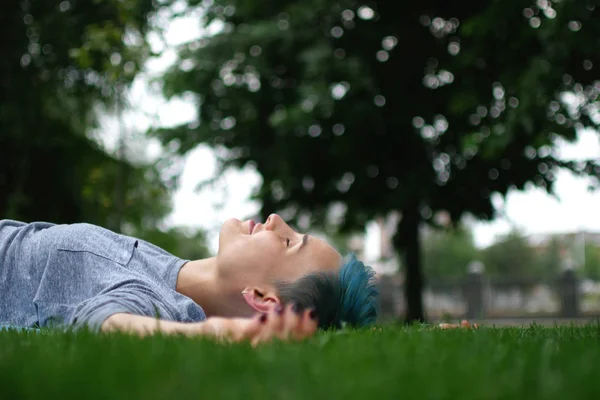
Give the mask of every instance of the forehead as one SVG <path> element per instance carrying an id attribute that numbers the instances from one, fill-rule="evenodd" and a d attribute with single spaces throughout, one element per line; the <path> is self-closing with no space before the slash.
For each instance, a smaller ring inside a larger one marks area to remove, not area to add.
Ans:
<path id="1" fill-rule="evenodd" d="M 296 254 L 296 257 L 291 257 L 297 265 L 303 265 L 306 269 L 303 273 L 317 272 L 321 271 L 324 272 L 328 271 L 333 272 L 339 270 L 342 262 L 342 257 L 333 247 L 324 241 L 314 236 L 310 235 L 307 239 L 306 245 Z"/>

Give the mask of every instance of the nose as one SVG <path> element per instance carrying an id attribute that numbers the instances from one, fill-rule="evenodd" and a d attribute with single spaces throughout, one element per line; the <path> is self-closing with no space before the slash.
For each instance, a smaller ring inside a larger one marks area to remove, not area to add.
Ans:
<path id="1" fill-rule="evenodd" d="M 285 235 L 291 237 L 297 233 L 277 214 L 271 214 L 267 219 L 265 223 L 265 228 L 263 229 L 270 231 L 274 231 L 282 235 Z"/>
<path id="2" fill-rule="evenodd" d="M 267 230 L 274 231 L 278 225 L 280 225 L 283 221 L 279 215 L 275 214 L 270 214 L 265 223 L 265 229 Z"/>

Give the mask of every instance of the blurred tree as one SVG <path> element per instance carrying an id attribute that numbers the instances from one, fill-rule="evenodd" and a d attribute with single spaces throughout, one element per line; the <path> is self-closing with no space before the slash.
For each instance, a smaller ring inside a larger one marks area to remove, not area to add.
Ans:
<path id="1" fill-rule="evenodd" d="M 456 278 L 463 277 L 467 274 L 469 263 L 480 259 L 480 253 L 475 247 L 473 242 L 472 233 L 467 229 L 463 227 L 449 230 L 438 230 L 430 231 L 423 237 L 423 269 L 426 277 L 435 279 L 442 278 Z"/>
<path id="2" fill-rule="evenodd" d="M 206 239 L 204 233 L 199 230 L 189 230 L 181 228 L 172 228 L 164 230 L 152 228 L 146 231 L 140 230 L 135 230 L 135 236 L 155 245 L 170 252 L 180 258 L 187 260 L 195 260 L 210 257 L 211 255 L 206 245 Z"/>
<path id="3" fill-rule="evenodd" d="M 585 264 L 583 270 L 585 277 L 598 281 L 600 280 L 600 246 L 593 244 L 589 243 L 585 245 Z"/>
<path id="4" fill-rule="evenodd" d="M 515 277 L 536 277 L 538 272 L 536 251 L 528 242 L 526 238 L 519 231 L 512 231 L 508 235 L 486 249 L 483 253 L 483 257 L 486 273 L 492 276 Z"/>
<path id="5" fill-rule="evenodd" d="M 322 236 L 327 239 L 328 242 L 333 246 L 342 254 L 346 254 L 351 252 L 351 247 L 350 243 L 353 237 L 352 233 L 340 232 L 333 232 Z"/>
<path id="6" fill-rule="evenodd" d="M 24 220 L 46 220 L 58 222 L 86 221 L 110 226 L 118 231 L 122 222 L 141 225 L 144 219 L 162 217 L 169 207 L 168 193 L 153 166 L 133 166 L 124 159 L 108 155 L 89 135 L 96 124 L 97 111 L 113 112 L 116 101 L 134 77 L 149 54 L 145 36 L 149 26 L 148 19 L 160 5 L 151 0 L 45 1 L 37 0 L 7 1 L 0 14 L 0 32 L 5 39 L 0 45 L 2 56 L 0 63 L 0 217 Z M 119 211 L 115 205 L 119 197 L 125 203 Z M 122 221 L 114 215 L 118 212 L 126 216 Z M 121 188 L 114 187 L 117 180 L 122 182 Z"/>
<path id="7" fill-rule="evenodd" d="M 551 279 L 558 277 L 562 269 L 562 251 L 563 245 L 559 237 L 552 236 L 547 245 L 537 256 L 537 275 L 542 278 Z"/>
<path id="8" fill-rule="evenodd" d="M 155 132 L 166 143 L 174 142 L 183 154 L 202 142 L 223 150 L 221 169 L 253 163 L 264 179 L 259 194 L 264 215 L 277 209 L 290 217 L 310 217 L 315 224 L 324 224 L 332 205 L 344 205 L 343 230 L 360 228 L 370 219 L 398 210 L 402 215 L 393 244 L 404 259 L 408 321 L 423 320 L 420 224 L 429 223 L 439 210 L 446 210 L 455 222 L 467 211 L 484 220 L 495 215 L 490 195 L 533 184 L 551 191 L 558 167 L 564 167 L 581 174 L 600 176 L 600 167 L 592 162 L 570 163 L 560 161 L 551 146 L 559 139 L 574 140 L 577 129 L 597 125 L 600 87 L 595 67 L 600 64 L 597 39 L 600 35 L 600 17 L 593 3 L 582 1 L 550 1 L 498 0 L 453 2 L 427 0 L 418 2 L 334 0 L 268 0 L 259 7 L 249 0 L 189 1 L 192 6 L 201 5 L 206 11 L 204 24 L 221 29 L 215 34 L 181 46 L 179 60 L 165 78 L 165 95 L 197 94 L 199 107 L 198 122 Z"/>

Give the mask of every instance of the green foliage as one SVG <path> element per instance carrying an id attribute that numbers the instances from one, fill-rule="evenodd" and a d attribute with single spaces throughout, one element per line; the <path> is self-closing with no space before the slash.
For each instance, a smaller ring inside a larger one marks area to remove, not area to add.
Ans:
<path id="1" fill-rule="evenodd" d="M 577 327 L 570 326 L 486 329 L 475 331 L 442 331 L 419 325 L 407 328 L 386 326 L 381 329 L 321 333 L 304 342 L 291 344 L 273 343 L 254 349 L 247 344 L 224 345 L 205 340 L 176 337 L 148 337 L 143 339 L 119 334 L 102 335 L 50 332 L 39 334 L 21 334 L 14 332 L 0 332 L 0 386 L 6 399 L 37 399 L 41 397 L 68 399 L 178 399 L 201 398 L 238 399 L 242 398 L 287 399 L 348 399 L 385 398 L 474 400 L 489 399 L 543 399 L 552 400 L 597 398 L 600 357 L 600 327 L 596 325 Z"/>
<path id="2" fill-rule="evenodd" d="M 159 230 L 159 223 L 171 209 L 169 188 L 161 177 L 159 167 L 141 162 L 134 164 L 109 154 L 91 138 L 98 112 L 116 113 L 124 91 L 133 80 L 150 54 L 145 35 L 151 27 L 149 19 L 159 8 L 169 6 L 170 1 L 136 0 L 55 1 L 26 0 L 6 3 L 0 15 L 0 31 L 5 39 L 0 45 L 3 56 L 0 66 L 0 170 L 0 218 L 11 218 L 25 221 L 40 220 L 62 223 L 86 221 L 147 239 L 182 258 L 195 259 L 209 255 L 201 232 L 189 233 L 179 229 Z"/>
<path id="3" fill-rule="evenodd" d="M 558 237 L 552 237 L 542 254 L 538 254 L 539 259 L 538 264 L 538 272 L 540 276 L 547 278 L 556 277 L 561 273 L 563 267 L 562 262 L 563 257 L 562 250 L 564 245 Z"/>
<path id="4" fill-rule="evenodd" d="M 484 253 L 484 264 L 486 268 L 486 272 L 490 275 L 509 277 L 531 277 L 536 275 L 536 264 L 537 260 L 535 251 L 524 236 L 519 231 L 512 231 L 508 235 L 486 249 Z"/>
<path id="5" fill-rule="evenodd" d="M 593 244 L 586 244 L 585 249 L 585 254 L 584 275 L 589 278 L 596 280 L 600 280 L 600 246 Z"/>
<path id="6" fill-rule="evenodd" d="M 423 267 L 427 277 L 435 279 L 440 278 L 453 278 L 464 277 L 469 263 L 476 260 L 484 263 L 485 270 L 484 275 L 509 279 L 529 278 L 544 281 L 555 281 L 562 272 L 568 257 L 572 256 L 575 247 L 573 235 L 550 235 L 547 241 L 539 244 L 531 244 L 526 236 L 516 230 L 501 238 L 494 244 L 484 249 L 479 250 L 474 247 L 472 239 L 472 233 L 464 228 L 449 230 L 435 230 L 427 233 L 424 238 L 423 247 Z M 585 264 L 579 272 L 585 277 L 596 280 L 600 279 L 600 251 L 597 245 L 589 243 L 585 245 Z"/>
<path id="7" fill-rule="evenodd" d="M 61 222 L 87 221 L 111 226 L 118 230 L 119 226 L 112 223 L 115 213 L 126 211 L 125 222 L 141 224 L 142 212 L 155 218 L 169 209 L 165 189 L 153 167 L 130 165 L 106 153 L 89 135 L 96 124 L 96 113 L 99 108 L 111 109 L 120 94 L 117 89 L 130 83 L 149 54 L 144 35 L 148 29 L 148 18 L 158 7 L 152 0 L 49 1 L 25 0 L 7 2 L 0 14 L 0 33 L 5 39 L 0 46 L 3 55 L 0 71 L 0 182 L 0 215 L 4 218 Z M 126 205 L 123 210 L 115 210 L 115 182 L 118 178 L 123 180 L 123 195 Z"/>
<path id="8" fill-rule="evenodd" d="M 543 17 L 542 28 L 534 29 L 523 15 L 524 1 L 513 0 L 510 6 L 499 2 L 426 3 L 370 2 L 375 17 L 366 21 L 355 15 L 362 3 L 353 1 L 293 1 L 265 3 L 259 12 L 244 1 L 217 1 L 206 3 L 206 23 L 225 22 L 222 32 L 180 48 L 180 60 L 192 61 L 193 68 L 181 69 L 178 62 L 166 77 L 165 94 L 196 93 L 200 100 L 199 123 L 156 132 L 165 142 L 179 141 L 183 153 L 201 142 L 233 150 L 224 158 L 224 164 L 244 165 L 252 160 L 265 180 L 259 195 L 266 213 L 275 208 L 311 212 L 316 223 L 328 205 L 339 200 L 348 206 L 345 221 L 348 226 L 360 226 L 369 218 L 418 202 L 432 210 L 447 209 L 456 220 L 467 210 L 485 219 L 494 216 L 489 196 L 493 192 L 505 193 L 511 186 L 522 188 L 528 182 L 551 189 L 556 167 L 566 166 L 547 151 L 554 137 L 575 138 L 575 125 L 595 126 L 585 105 L 596 100 L 597 92 L 593 74 L 576 64 L 563 65 L 570 59 L 594 61 L 597 55 L 592 49 L 599 24 L 594 24 L 598 15 L 580 3 L 559 3 L 554 19 Z M 571 114 L 559 100 L 559 93 L 566 90 L 583 91 L 590 96 Z M 577 33 L 567 27 L 575 15 L 586 28 Z M 600 167 L 581 165 L 582 173 L 599 174 Z"/>
<path id="9" fill-rule="evenodd" d="M 480 259 L 480 254 L 474 245 L 471 231 L 461 227 L 453 230 L 432 231 L 425 235 L 423 242 L 423 269 L 427 277 L 436 279 L 439 278 L 455 278 L 464 277 L 468 271 L 468 265 L 472 262 Z"/>
<path id="10" fill-rule="evenodd" d="M 438 210 L 447 211 L 455 222 L 467 212 L 485 220 L 495 216 L 490 194 L 533 185 L 552 190 L 558 168 L 567 168 L 578 174 L 600 177 L 600 166 L 593 161 L 571 163 L 558 160 L 551 146 L 557 139 L 574 140 L 577 129 L 598 125 L 597 104 L 600 88 L 596 66 L 600 64 L 597 39 L 600 35 L 599 9 L 584 1 L 541 2 L 538 7 L 524 0 L 490 1 L 369 1 L 345 0 L 264 1 L 259 8 L 246 0 L 211 0 L 202 3 L 206 11 L 206 24 L 223 23 L 220 33 L 182 46 L 178 60 L 165 78 L 165 92 L 169 97 L 191 92 L 198 96 L 199 120 L 195 123 L 154 132 L 165 143 L 176 142 L 183 153 L 203 142 L 223 150 L 222 168 L 254 163 L 264 182 L 258 193 L 264 214 L 284 210 L 290 215 L 309 214 L 314 225 L 322 224 L 330 206 L 340 201 L 347 207 L 341 230 L 361 229 L 368 220 L 399 210 L 403 215 L 394 244 L 406 258 L 407 297 L 414 316 L 422 315 L 418 228 L 420 221 L 430 222 Z M 570 92 L 578 102 L 565 103 L 563 93 Z"/>
<path id="11" fill-rule="evenodd" d="M 132 232 L 133 236 L 144 240 L 170 252 L 180 258 L 187 260 L 196 260 L 206 258 L 212 256 L 206 245 L 206 239 L 204 234 L 201 230 L 194 231 L 181 228 L 172 228 L 165 230 L 155 228 L 148 230 L 139 230 Z"/>

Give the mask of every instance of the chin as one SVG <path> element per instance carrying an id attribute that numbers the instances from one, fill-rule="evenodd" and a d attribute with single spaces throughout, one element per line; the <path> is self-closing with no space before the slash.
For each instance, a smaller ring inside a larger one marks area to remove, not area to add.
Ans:
<path id="1" fill-rule="evenodd" d="M 241 221 L 235 218 L 231 218 L 226 220 L 223 224 L 221 228 L 221 235 L 222 233 L 231 232 L 235 232 L 240 230 L 241 222 Z"/>
<path id="2" fill-rule="evenodd" d="M 230 218 L 225 221 L 221 227 L 219 235 L 219 253 L 222 248 L 233 241 L 244 233 L 243 230 L 242 222 L 235 218 Z"/>

